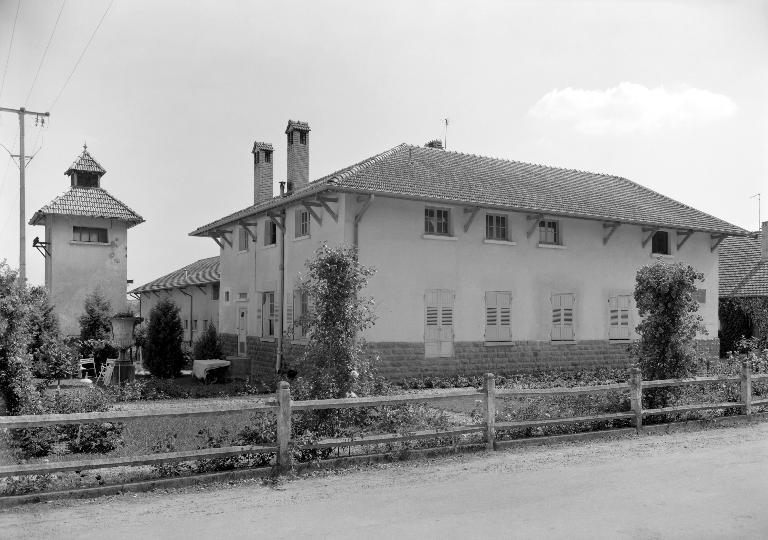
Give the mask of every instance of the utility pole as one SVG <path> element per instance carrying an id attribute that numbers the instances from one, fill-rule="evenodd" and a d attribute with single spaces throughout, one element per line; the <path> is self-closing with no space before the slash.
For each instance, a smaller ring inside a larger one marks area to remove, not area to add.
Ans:
<path id="1" fill-rule="evenodd" d="M 20 225 L 19 264 L 19 274 L 18 279 L 21 284 L 26 284 L 26 241 L 25 228 L 26 224 L 25 215 L 25 170 L 26 166 L 25 143 L 25 115 L 32 115 L 41 118 L 44 125 L 45 118 L 50 116 L 49 112 L 43 113 L 28 111 L 23 107 L 19 109 L 15 109 L 0 107 L 0 112 L 9 112 L 18 114 L 19 120 L 19 154 L 11 157 L 19 157 L 20 181 L 20 210 L 19 221 Z"/>

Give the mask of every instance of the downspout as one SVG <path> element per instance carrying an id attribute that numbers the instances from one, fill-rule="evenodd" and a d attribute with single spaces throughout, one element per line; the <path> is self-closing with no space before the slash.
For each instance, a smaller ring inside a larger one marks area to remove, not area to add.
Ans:
<path id="1" fill-rule="evenodd" d="M 189 345 L 192 346 L 193 344 L 193 339 L 192 334 L 193 328 L 192 324 L 193 310 L 193 295 L 187 292 L 180 288 L 179 291 L 183 294 L 189 296 L 190 300 L 189 323 Z"/>
<path id="2" fill-rule="evenodd" d="M 277 338 L 276 365 L 276 373 L 280 372 L 282 366 L 283 350 L 283 332 L 285 275 L 285 237 L 286 215 L 285 208 L 281 210 L 282 223 L 282 227 L 279 228 L 281 232 L 280 251 L 279 274 L 278 290 L 279 300 L 279 313 L 278 322 L 276 330 Z"/>

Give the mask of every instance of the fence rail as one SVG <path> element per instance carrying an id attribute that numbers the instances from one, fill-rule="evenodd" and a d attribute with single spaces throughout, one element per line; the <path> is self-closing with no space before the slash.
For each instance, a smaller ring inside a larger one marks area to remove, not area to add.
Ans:
<path id="1" fill-rule="evenodd" d="M 455 389 L 433 394 L 414 394 L 319 400 L 291 401 L 289 383 L 281 381 L 275 400 L 265 403 L 185 408 L 89 413 L 12 416 L 0 417 L 0 428 L 30 428 L 64 424 L 82 424 L 96 422 L 117 422 L 156 417 L 187 417 L 217 415 L 238 412 L 275 412 L 277 437 L 276 444 L 264 446 L 236 446 L 123 457 L 0 466 L 0 477 L 38 474 L 124 466 L 150 465 L 234 456 L 249 453 L 276 453 L 278 466 L 283 470 L 291 467 L 291 447 L 303 450 L 386 444 L 436 438 L 452 438 L 455 442 L 461 435 L 482 433 L 488 449 L 495 449 L 496 431 L 523 428 L 632 419 L 639 434 L 643 431 L 643 417 L 664 414 L 719 409 L 741 408 L 744 415 L 751 415 L 753 407 L 768 405 L 768 399 L 752 400 L 752 382 L 768 380 L 768 374 L 752 374 L 749 363 L 743 362 L 740 375 L 643 381 L 639 368 L 631 368 L 628 382 L 593 386 L 533 389 L 496 389 L 494 375 L 486 374 L 482 389 Z M 321 440 L 311 444 L 294 445 L 291 439 L 291 418 L 294 411 L 390 406 L 412 403 L 436 402 L 457 397 L 480 397 L 484 405 L 484 423 L 449 428 Z M 575 417 L 496 422 L 496 398 L 581 395 L 616 391 L 630 393 L 631 411 Z M 654 388 L 736 382 L 740 383 L 740 401 L 732 402 L 694 404 L 651 409 L 642 409 L 642 391 Z"/>

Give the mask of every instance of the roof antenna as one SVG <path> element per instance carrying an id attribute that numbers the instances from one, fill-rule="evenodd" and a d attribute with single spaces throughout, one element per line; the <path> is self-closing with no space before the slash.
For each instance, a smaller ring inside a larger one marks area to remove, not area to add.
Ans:
<path id="1" fill-rule="evenodd" d="M 444 123 L 444 149 L 446 150 L 448 149 L 447 140 L 447 134 L 449 122 L 449 118 L 445 118 L 443 119 Z"/>
<path id="2" fill-rule="evenodd" d="M 760 231 L 762 226 L 761 213 L 761 195 L 758 191 L 758 193 L 750 197 L 750 199 L 757 198 L 758 204 L 758 229 L 756 230 Z"/>

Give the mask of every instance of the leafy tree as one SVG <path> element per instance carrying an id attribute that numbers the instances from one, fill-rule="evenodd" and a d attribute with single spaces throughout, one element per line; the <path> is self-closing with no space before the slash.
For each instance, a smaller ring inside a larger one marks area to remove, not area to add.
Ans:
<path id="1" fill-rule="evenodd" d="M 51 381 L 56 380 L 60 385 L 60 380 L 64 378 L 69 378 L 73 376 L 78 372 L 79 366 L 78 359 L 79 355 L 77 351 L 60 340 L 48 340 L 34 353 L 35 365 L 35 373 L 42 378 Z"/>
<path id="2" fill-rule="evenodd" d="M 147 334 L 145 365 L 152 374 L 157 377 L 168 378 L 178 376 L 185 362 L 182 350 L 183 330 L 182 324 L 179 314 L 179 309 L 173 301 L 168 298 L 164 298 L 151 310 Z"/>
<path id="3" fill-rule="evenodd" d="M 439 139 L 434 139 L 429 141 L 423 146 L 426 148 L 443 149 L 443 144 L 441 140 Z"/>
<path id="4" fill-rule="evenodd" d="M 317 250 L 314 258 L 307 261 L 307 275 L 300 277 L 299 290 L 307 292 L 313 308 L 308 316 L 300 318 L 297 323 L 309 329 L 307 346 L 300 364 L 300 378 L 293 386 L 307 397 L 316 399 L 345 397 L 351 393 L 366 393 L 374 380 L 371 360 L 364 355 L 362 342 L 358 334 L 373 325 L 373 299 L 359 296 L 376 270 L 359 265 L 356 249 L 348 247 L 331 248 L 324 244 Z"/>
<path id="5" fill-rule="evenodd" d="M 692 267 L 681 263 L 670 264 L 662 262 L 640 267 L 636 276 L 636 284 L 634 296 L 642 322 L 635 328 L 641 337 L 633 352 L 645 380 L 687 377 L 693 373 L 696 361 L 694 343 L 697 332 L 706 333 L 701 316 L 697 315 L 698 303 L 694 297 L 697 281 L 703 281 L 703 275 Z M 675 394 L 675 389 L 659 389 L 646 392 L 652 408 L 665 406 Z"/>
<path id="6" fill-rule="evenodd" d="M 202 335 L 194 342 L 193 359 L 219 359 L 223 357 L 222 345 L 216 329 L 213 324 L 209 324 Z"/>

